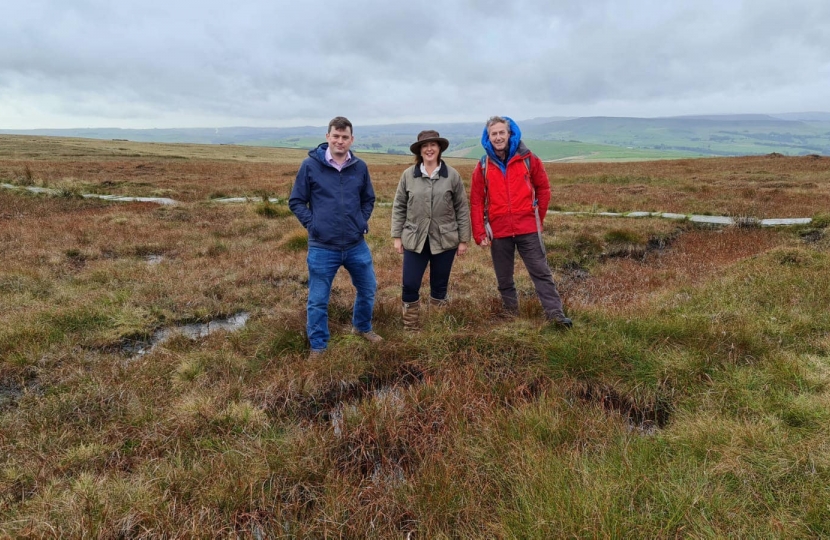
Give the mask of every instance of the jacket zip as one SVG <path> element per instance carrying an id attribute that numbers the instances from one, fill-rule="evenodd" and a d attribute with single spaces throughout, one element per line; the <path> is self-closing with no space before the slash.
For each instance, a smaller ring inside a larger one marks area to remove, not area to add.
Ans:
<path id="1" fill-rule="evenodd" d="M 355 163 L 349 163 L 338 171 L 339 175 L 339 189 L 341 214 L 339 217 L 341 224 L 340 223 L 341 237 L 341 252 L 346 248 L 343 247 L 345 244 L 346 226 L 345 221 L 346 213 L 344 197 L 344 193 L 343 170 L 353 165 Z M 330 163 L 325 164 L 334 168 Z M 362 213 L 362 208 L 360 210 Z"/>
<path id="2" fill-rule="evenodd" d="M 512 231 L 512 237 L 516 237 L 515 228 L 515 216 L 512 210 L 512 200 L 509 180 L 509 176 L 507 172 L 511 163 L 515 161 L 515 158 L 519 156 L 518 152 L 511 158 L 505 166 L 505 170 L 503 174 L 504 181 L 505 185 L 505 192 L 507 195 L 509 213 L 510 219 L 510 223 Z M 531 195 L 530 195 L 532 200 L 532 193 Z"/>

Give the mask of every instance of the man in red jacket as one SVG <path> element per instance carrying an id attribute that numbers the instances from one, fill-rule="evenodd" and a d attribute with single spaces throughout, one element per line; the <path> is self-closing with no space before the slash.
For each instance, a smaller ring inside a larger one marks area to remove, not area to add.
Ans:
<path id="1" fill-rule="evenodd" d="M 474 170 L 470 196 L 472 233 L 477 245 L 490 247 L 493 264 L 505 312 L 510 315 L 518 315 L 518 297 L 514 281 L 515 252 L 518 252 L 533 282 L 547 319 L 558 326 L 571 329 L 572 321 L 564 314 L 561 300 L 548 265 L 542 240 L 542 229 L 550 198 L 549 180 L 540 159 L 529 151 L 521 140 L 521 131 L 512 119 L 505 117 L 492 117 L 487 122 L 481 141 L 486 153 Z"/>

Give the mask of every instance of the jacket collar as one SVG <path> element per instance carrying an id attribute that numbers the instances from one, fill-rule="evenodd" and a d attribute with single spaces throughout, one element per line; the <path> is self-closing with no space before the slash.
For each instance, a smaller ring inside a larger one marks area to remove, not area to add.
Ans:
<path id="1" fill-rule="evenodd" d="M 328 142 L 324 142 L 308 152 L 309 156 L 318 161 L 325 166 L 337 170 L 325 159 L 326 151 L 329 146 Z M 350 159 L 343 167 L 342 171 L 352 166 L 360 160 L 350 149 L 349 153 Z"/>
<path id="2" fill-rule="evenodd" d="M 448 170 L 447 166 L 442 159 L 439 171 L 439 176 L 444 177 L 448 177 Z M 416 165 L 414 168 L 414 177 L 423 177 L 420 169 L 420 165 Z"/>

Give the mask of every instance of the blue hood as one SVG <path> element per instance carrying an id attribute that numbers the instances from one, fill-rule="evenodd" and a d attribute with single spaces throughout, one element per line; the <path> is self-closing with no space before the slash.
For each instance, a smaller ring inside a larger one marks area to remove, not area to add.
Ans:
<path id="1" fill-rule="evenodd" d="M 316 148 L 309 150 L 308 156 L 315 159 L 321 163 L 328 165 L 325 158 L 325 153 L 329 146 L 327 142 L 319 144 Z"/>
<path id="2" fill-rule="evenodd" d="M 508 123 L 508 127 L 511 133 L 509 140 L 508 152 L 504 162 L 501 161 L 495 153 L 489 140 L 488 131 L 486 125 L 483 131 L 481 139 L 481 143 L 490 159 L 499 166 L 504 173 L 506 173 L 506 165 L 516 153 L 519 147 L 521 140 L 521 131 L 517 124 L 510 118 L 505 116 L 504 118 Z"/>

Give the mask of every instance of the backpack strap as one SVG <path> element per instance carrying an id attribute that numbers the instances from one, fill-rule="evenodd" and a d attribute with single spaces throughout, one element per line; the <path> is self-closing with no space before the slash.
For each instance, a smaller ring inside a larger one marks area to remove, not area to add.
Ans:
<path id="1" fill-rule="evenodd" d="M 531 161 L 532 153 L 530 153 L 523 159 L 528 175 L 525 177 L 532 194 L 532 202 L 536 223 L 537 233 L 543 254 L 546 253 L 546 250 L 542 234 L 542 225 L 540 215 L 539 216 L 538 200 L 535 189 L 531 179 Z"/>
<path id="2" fill-rule="evenodd" d="M 529 155 L 523 159 L 527 171 L 527 175 L 525 177 L 526 182 L 531 191 L 532 197 L 532 205 L 535 210 L 538 206 L 538 200 L 536 196 L 535 188 L 531 180 L 531 154 L 527 154 Z"/>
<path id="3" fill-rule="evenodd" d="M 538 206 L 538 200 L 534 186 L 531 180 L 531 164 L 532 154 L 530 153 L 522 159 L 527 171 L 525 178 L 532 195 L 532 206 L 534 210 L 537 232 L 543 253 L 546 251 L 542 235 L 542 226 Z M 487 171 L 489 162 L 488 156 L 486 154 L 480 158 L 480 167 L 482 171 L 484 183 L 484 219 L 485 231 L 488 239 L 492 240 L 493 236 L 488 217 L 488 208 L 489 204 Z"/>
<path id="4" fill-rule="evenodd" d="M 484 199 L 484 223 L 486 238 L 492 241 L 493 237 L 492 229 L 489 223 L 488 211 L 489 203 L 488 187 L 489 183 L 487 176 L 487 174 L 489 159 L 486 154 L 480 158 L 480 166 L 483 177 Z"/>

